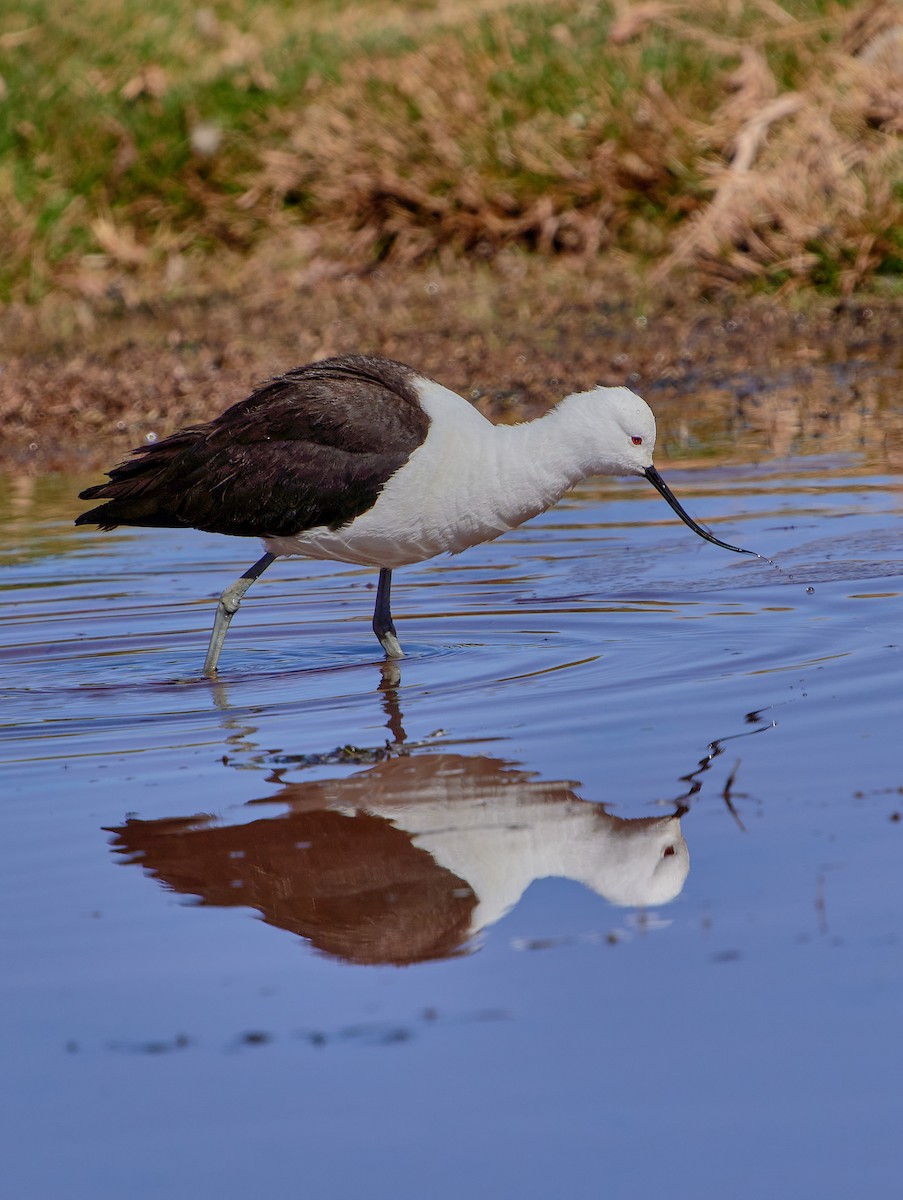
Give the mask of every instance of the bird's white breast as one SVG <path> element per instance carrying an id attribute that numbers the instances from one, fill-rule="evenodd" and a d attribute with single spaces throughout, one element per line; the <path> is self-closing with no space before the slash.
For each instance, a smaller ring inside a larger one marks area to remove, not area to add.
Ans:
<path id="1" fill-rule="evenodd" d="M 370 566 L 393 568 L 421 561 L 442 553 L 457 553 L 474 544 L 493 539 L 554 503 L 573 480 L 554 469 L 543 470 L 539 455 L 530 452 L 525 434 L 540 422 L 518 427 L 496 427 L 463 398 L 433 381 L 420 379 L 417 385 L 423 407 L 431 420 L 427 438 L 386 484 L 372 508 L 336 531 L 322 525 L 290 537 L 271 537 L 263 540 L 270 553 L 336 560 Z"/>

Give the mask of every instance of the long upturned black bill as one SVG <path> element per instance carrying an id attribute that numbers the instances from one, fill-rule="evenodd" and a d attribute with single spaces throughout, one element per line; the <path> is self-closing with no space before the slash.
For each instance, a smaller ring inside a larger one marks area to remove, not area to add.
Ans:
<path id="1" fill-rule="evenodd" d="M 690 528 L 704 539 L 722 548 L 739 553 L 755 554 L 755 552 L 731 545 L 719 540 L 693 520 L 683 508 L 654 466 L 650 466 L 645 471 L 645 476 L 659 492 L 671 507 Z"/>

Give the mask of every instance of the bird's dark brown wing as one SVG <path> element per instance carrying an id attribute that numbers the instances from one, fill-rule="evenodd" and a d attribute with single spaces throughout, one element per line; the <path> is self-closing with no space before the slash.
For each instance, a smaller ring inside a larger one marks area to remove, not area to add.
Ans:
<path id="1" fill-rule="evenodd" d="M 338 527 L 371 508 L 386 482 L 405 462 L 426 436 L 430 421 L 419 402 L 414 371 L 400 364 L 370 356 L 346 356 L 300 367 L 266 384 L 208 424 L 189 427 L 157 443 L 133 451 L 132 457 L 109 473 L 109 482 L 87 489 L 80 498 L 107 501 L 77 517 L 76 524 L 188 527 L 241 536 L 289 536 L 318 525 Z"/>

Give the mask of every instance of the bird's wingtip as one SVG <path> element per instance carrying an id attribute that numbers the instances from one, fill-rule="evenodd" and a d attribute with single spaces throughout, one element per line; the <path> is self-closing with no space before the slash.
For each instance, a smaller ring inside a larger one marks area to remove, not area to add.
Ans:
<path id="1" fill-rule="evenodd" d="M 100 515 L 104 506 L 98 508 L 89 510 L 81 514 L 75 518 L 73 523 L 77 526 L 88 525 L 97 525 L 101 531 L 111 531 L 117 527 L 117 523 L 110 524 Z"/>

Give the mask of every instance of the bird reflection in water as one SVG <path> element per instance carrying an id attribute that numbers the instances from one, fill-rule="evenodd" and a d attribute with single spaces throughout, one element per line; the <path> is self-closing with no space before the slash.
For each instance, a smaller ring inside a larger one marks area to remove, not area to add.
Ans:
<path id="1" fill-rule="evenodd" d="M 511 910 L 534 880 L 550 877 L 576 880 L 615 905 L 646 907 L 666 904 L 680 893 L 689 870 L 689 854 L 680 826 L 686 798 L 695 792 L 708 759 L 688 778 L 691 786 L 669 815 L 624 820 L 575 794 L 573 782 L 540 780 L 518 765 L 494 757 L 430 751 L 406 752 L 396 688 L 398 665 L 385 664 L 382 690 L 392 741 L 380 751 L 356 752 L 373 764 L 346 777 L 285 783 L 279 791 L 244 807 L 243 814 L 258 805 L 285 804 L 287 812 L 226 825 L 210 814 L 149 821 L 131 819 L 113 832 L 113 849 L 176 892 L 195 896 L 204 905 L 257 908 L 265 922 L 305 938 L 320 952 L 351 963 L 401 965 L 452 957 L 472 949 L 475 937 Z M 309 761 L 282 755 L 281 763 Z"/>

